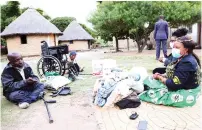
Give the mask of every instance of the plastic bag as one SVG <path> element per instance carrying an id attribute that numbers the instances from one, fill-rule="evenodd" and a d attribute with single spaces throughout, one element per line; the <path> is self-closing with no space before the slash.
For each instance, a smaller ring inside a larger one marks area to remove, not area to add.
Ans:
<path id="1" fill-rule="evenodd" d="M 111 69 L 114 68 L 116 68 L 116 60 L 110 59 L 106 59 L 102 60 L 93 60 L 92 63 L 92 67 L 93 75 L 104 76 L 102 75 L 107 75 L 111 73 Z"/>
<path id="2" fill-rule="evenodd" d="M 72 82 L 67 78 L 63 76 L 50 76 L 46 77 L 45 87 L 46 86 L 48 88 L 53 88 L 51 89 L 57 90 L 61 87 L 70 83 Z"/>

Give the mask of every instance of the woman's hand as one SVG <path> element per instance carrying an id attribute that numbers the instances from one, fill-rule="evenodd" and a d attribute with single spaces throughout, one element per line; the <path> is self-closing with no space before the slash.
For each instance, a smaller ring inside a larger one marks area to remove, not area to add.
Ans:
<path id="1" fill-rule="evenodd" d="M 154 75 L 153 73 L 153 78 L 157 80 L 158 80 L 158 75 L 162 75 L 159 73 L 155 73 Z"/>
<path id="2" fill-rule="evenodd" d="M 158 75 L 157 78 L 164 84 L 165 84 L 167 79 L 164 77 L 160 75 Z"/>
<path id="3" fill-rule="evenodd" d="M 164 84 L 165 84 L 167 79 L 162 75 L 158 73 L 154 73 L 156 74 L 153 74 L 153 78 L 157 80 L 159 80 Z"/>

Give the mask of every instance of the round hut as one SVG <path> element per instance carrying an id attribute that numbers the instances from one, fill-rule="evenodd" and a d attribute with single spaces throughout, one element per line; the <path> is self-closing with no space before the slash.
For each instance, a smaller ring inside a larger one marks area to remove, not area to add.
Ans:
<path id="1" fill-rule="evenodd" d="M 46 40 L 49 45 L 50 46 L 54 46 L 58 45 L 58 36 L 63 34 L 62 33 L 55 25 L 54 25 L 49 21 L 46 19 L 38 12 L 35 9 L 29 8 L 20 16 L 5 28 L 5 30 L 1 33 L 1 37 L 5 39 L 6 39 L 7 44 L 8 52 L 18 52 L 22 54 L 24 56 L 36 55 L 40 55 L 41 53 L 41 41 Z"/>
<path id="2" fill-rule="evenodd" d="M 67 44 L 69 46 L 69 50 L 73 50 L 78 51 L 86 50 L 90 49 L 91 42 L 93 39 L 93 37 L 86 31 L 82 28 L 80 24 L 79 25 L 76 21 L 72 21 L 64 31 L 62 36 L 59 36 L 59 44 Z"/>

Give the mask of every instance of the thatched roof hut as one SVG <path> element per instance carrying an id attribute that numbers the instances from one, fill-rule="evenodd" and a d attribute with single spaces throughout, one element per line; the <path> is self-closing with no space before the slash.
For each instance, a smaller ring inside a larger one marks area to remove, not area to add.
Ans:
<path id="1" fill-rule="evenodd" d="M 15 20 L 5 28 L 5 30 L 1 33 L 1 37 L 5 38 L 7 43 L 8 52 L 18 51 L 19 52 L 23 54 L 21 55 L 40 55 L 41 53 L 41 41 L 45 40 L 46 41 L 48 42 L 50 46 L 54 46 L 58 44 L 58 35 L 62 35 L 62 32 L 54 25 L 49 21 L 46 19 L 38 12 L 34 9 L 27 9 L 24 13 Z"/>
<path id="2" fill-rule="evenodd" d="M 59 43 L 63 44 L 67 44 L 69 45 L 69 49 L 72 50 L 86 50 L 90 48 L 91 40 L 93 40 L 93 38 L 87 31 L 82 28 L 80 24 L 75 21 L 72 21 L 64 31 L 62 36 L 59 36 Z"/>
<path id="3" fill-rule="evenodd" d="M 29 8 L 20 16 L 5 28 L 5 29 L 1 34 L 2 37 L 11 36 L 11 35 L 28 34 L 62 34 L 62 32 L 54 25 L 49 21 L 46 19 L 38 12 L 34 9 Z"/>
<path id="4" fill-rule="evenodd" d="M 72 21 L 64 31 L 62 36 L 59 37 L 59 41 L 64 41 L 79 40 L 93 40 L 93 38 L 87 31 L 82 28 L 80 24 L 75 21 Z"/>

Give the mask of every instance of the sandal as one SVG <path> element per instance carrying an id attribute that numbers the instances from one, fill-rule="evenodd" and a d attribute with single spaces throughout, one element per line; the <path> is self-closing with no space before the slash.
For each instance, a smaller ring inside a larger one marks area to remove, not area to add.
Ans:
<path id="1" fill-rule="evenodd" d="M 136 112 L 134 113 L 129 117 L 131 120 L 134 120 L 139 116 Z"/>

